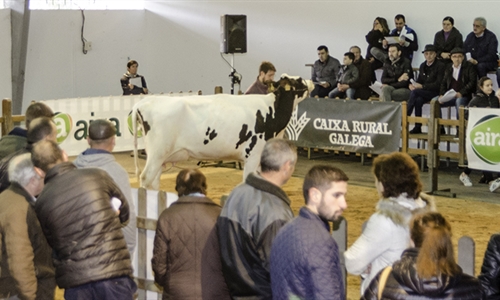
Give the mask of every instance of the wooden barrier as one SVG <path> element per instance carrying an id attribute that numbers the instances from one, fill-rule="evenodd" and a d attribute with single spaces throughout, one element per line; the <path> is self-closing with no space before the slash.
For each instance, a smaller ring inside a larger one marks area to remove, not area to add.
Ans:
<path id="1" fill-rule="evenodd" d="M 8 134 L 14 127 L 14 123 L 21 122 L 25 121 L 25 116 L 23 115 L 12 115 L 12 103 L 11 99 L 6 98 L 2 100 L 2 116 L 0 117 L 1 129 L 1 135 L 3 136 Z"/>
<path id="2" fill-rule="evenodd" d="M 137 255 L 137 275 L 135 278 L 138 288 L 139 300 L 146 299 L 152 299 L 151 295 L 147 296 L 147 291 L 157 293 L 156 298 L 161 300 L 162 294 L 162 288 L 155 284 L 153 280 L 147 278 L 149 273 L 153 271 L 147 267 L 148 264 L 147 253 L 153 250 L 147 248 L 147 231 L 155 231 L 158 217 L 163 210 L 167 208 L 167 203 L 172 201 L 167 201 L 167 194 L 163 191 L 157 192 L 157 196 L 152 196 L 152 191 L 148 191 L 140 187 L 137 191 L 137 228 L 138 232 Z M 347 272 L 345 268 L 344 253 L 347 249 L 348 241 L 348 221 L 344 218 L 340 216 L 339 220 L 333 223 L 332 235 L 338 246 L 341 264 L 345 290 L 347 294 Z M 475 256 L 475 246 L 474 241 L 469 237 L 465 236 L 459 239 L 458 246 L 458 258 L 457 262 L 467 274 L 474 276 Z M 147 216 L 147 207 L 152 205 L 157 207 L 157 216 Z M 225 202 L 227 195 L 221 197 L 221 205 Z M 362 226 L 363 230 L 367 222 L 363 222 Z"/>

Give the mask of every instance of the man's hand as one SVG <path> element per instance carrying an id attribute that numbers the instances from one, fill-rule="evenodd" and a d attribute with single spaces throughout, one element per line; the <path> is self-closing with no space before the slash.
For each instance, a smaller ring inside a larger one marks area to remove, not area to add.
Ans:
<path id="1" fill-rule="evenodd" d="M 469 62 L 475 65 L 479 64 L 478 63 L 478 61 L 472 58 L 468 60 L 470 61 Z"/>
<path id="2" fill-rule="evenodd" d="M 403 73 L 398 79 L 399 83 L 401 81 L 406 81 L 410 78 L 409 77 L 407 73 Z"/>
<path id="3" fill-rule="evenodd" d="M 413 85 L 414 89 L 421 89 L 423 88 L 422 84 L 415 82 L 415 83 L 410 85 L 410 87 L 412 87 Z M 411 88 L 409 89 L 412 90 Z"/>
<path id="4" fill-rule="evenodd" d="M 385 49 L 388 45 L 388 41 L 384 39 L 383 38 L 382 44 Z"/>
<path id="5" fill-rule="evenodd" d="M 441 55 L 442 58 L 445 59 L 450 59 L 450 53 L 444 52 L 442 52 Z"/>
<path id="6" fill-rule="evenodd" d="M 349 90 L 350 86 L 347 84 L 341 84 L 341 88 L 344 93 L 348 88 Z"/>
<path id="7" fill-rule="evenodd" d="M 148 89 L 147 88 L 143 88 L 143 90 L 144 94 L 148 94 Z"/>
<path id="8" fill-rule="evenodd" d="M 462 98 L 462 94 L 459 92 L 457 92 L 455 98 Z"/>
<path id="9" fill-rule="evenodd" d="M 134 87 L 134 85 L 130 83 L 129 82 L 128 86 L 131 91 Z"/>
<path id="10" fill-rule="evenodd" d="M 321 86 L 325 88 L 329 88 L 330 86 L 331 85 L 327 82 L 325 83 L 320 84 Z"/>
<path id="11" fill-rule="evenodd" d="M 402 36 L 399 40 L 399 45 L 401 46 L 405 46 L 405 42 L 406 42 L 404 38 Z"/>
<path id="12" fill-rule="evenodd" d="M 371 63 L 375 61 L 375 58 L 374 57 L 370 57 L 369 62 Z"/>

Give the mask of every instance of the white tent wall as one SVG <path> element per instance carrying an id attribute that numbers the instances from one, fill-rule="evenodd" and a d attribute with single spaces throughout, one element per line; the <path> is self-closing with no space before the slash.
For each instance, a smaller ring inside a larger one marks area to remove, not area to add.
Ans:
<path id="1" fill-rule="evenodd" d="M 11 73 L 12 67 L 11 62 L 12 58 L 11 53 L 11 14 L 10 9 L 0 9 L 0 42 L 1 40 L 0 46 L 0 98 L 12 98 L 12 90 Z"/>
<path id="2" fill-rule="evenodd" d="M 364 56 L 366 49 L 365 35 L 371 28 L 374 17 L 381 16 L 388 20 L 390 28 L 394 28 L 394 16 L 400 12 L 406 16 L 407 24 L 417 32 L 420 46 L 413 63 L 416 68 L 423 60 L 422 50 L 425 44 L 433 42 L 434 34 L 441 29 L 441 20 L 448 15 L 454 17 L 456 26 L 465 37 L 471 31 L 474 17 L 483 16 L 489 21 L 488 28 L 500 36 L 500 22 L 495 18 L 500 6 L 500 1 L 408 1 L 390 2 L 378 0 L 368 1 L 146 1 L 145 11 L 85 11 L 85 38 L 93 43 L 93 49 L 84 56 L 80 39 L 81 11 L 32 11 L 31 17 L 24 101 L 24 107 L 32 100 L 39 100 L 121 94 L 119 79 L 124 72 L 128 58 L 139 60 L 139 73 L 145 75 L 150 89 L 154 93 L 186 90 L 202 90 L 204 94 L 212 94 L 215 86 L 221 85 L 226 93 L 230 91 L 229 66 L 220 58 L 220 16 L 224 14 L 247 14 L 247 54 L 234 54 L 235 69 L 243 75 L 242 90 L 246 89 L 256 78 L 259 64 L 263 59 L 275 63 L 277 74 L 286 73 L 310 78 L 310 69 L 304 65 L 317 60 L 316 47 L 325 43 L 330 49 L 330 54 L 341 60 L 344 53 L 353 45 L 359 45 Z M 229 61 L 232 55 L 225 55 Z"/>

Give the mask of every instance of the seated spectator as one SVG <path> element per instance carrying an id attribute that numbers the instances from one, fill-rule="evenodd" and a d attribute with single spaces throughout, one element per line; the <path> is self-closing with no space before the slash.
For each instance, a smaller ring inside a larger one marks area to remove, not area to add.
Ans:
<path id="1" fill-rule="evenodd" d="M 467 107 L 499 108 L 499 101 L 495 94 L 493 90 L 493 81 L 488 77 L 486 76 L 481 78 L 478 82 L 478 87 L 479 91 L 476 95 L 470 102 Z M 490 191 L 493 192 L 498 188 L 500 184 L 496 184 L 495 181 L 500 181 L 500 180 L 494 180 L 494 173 L 489 171 L 483 171 L 483 175 L 478 183 L 490 184 Z M 472 182 L 469 176 L 471 174 L 472 170 L 466 167 L 459 177 L 460 181 L 467 187 L 472 186 Z M 469 115 L 466 113 L 466 117 Z"/>
<path id="2" fill-rule="evenodd" d="M 422 116 L 422 108 L 424 104 L 430 102 L 435 97 L 439 95 L 440 85 L 443 79 L 445 64 L 436 59 L 436 48 L 430 44 L 425 46 L 424 52 L 423 50 L 426 61 L 421 64 L 419 70 L 419 75 L 416 82 L 409 85 L 411 92 L 408 103 L 407 111 L 407 115 L 410 116 L 415 108 L 415 116 L 420 117 Z M 413 134 L 421 133 L 421 123 L 416 123 L 414 128 L 409 132 Z"/>
<path id="3" fill-rule="evenodd" d="M 134 257 L 137 236 L 136 217 L 135 207 L 133 203 L 132 191 L 127 171 L 121 165 L 117 163 L 112 153 L 115 146 L 116 137 L 115 139 L 116 130 L 115 126 L 107 120 L 102 119 L 92 120 L 88 128 L 88 132 L 87 141 L 90 147 L 82 153 L 75 159 L 74 163 L 78 168 L 93 167 L 99 168 L 107 172 L 116 183 L 125 196 L 129 206 L 129 223 L 122 229 L 131 257 Z"/>
<path id="4" fill-rule="evenodd" d="M 339 71 L 340 67 L 340 62 L 335 58 L 329 55 L 328 48 L 322 45 L 317 48 L 319 58 L 314 64 L 312 70 L 312 74 L 311 79 L 314 85 L 314 88 L 310 95 L 312 97 L 318 97 L 323 98 L 328 96 L 329 92 L 333 90 L 336 85 L 337 81 L 336 77 Z"/>
<path id="5" fill-rule="evenodd" d="M 35 171 L 31 159 L 31 154 L 25 153 L 12 159 L 9 166 L 9 175 L 11 182 L 9 188 L 0 194 L 0 254 L 1 271 L 0 276 L 0 299 L 35 299 L 40 300 L 53 299 L 56 285 L 55 278 L 55 272 L 52 260 L 52 251 L 45 238 L 34 210 L 35 198 L 41 191 L 44 185 L 43 179 Z"/>
<path id="6" fill-rule="evenodd" d="M 15 157 L 22 154 L 31 152 L 33 145 L 38 142 L 42 140 L 50 140 L 56 142 L 57 138 L 57 129 L 54 122 L 52 118 L 46 117 L 41 117 L 33 120 L 30 124 L 30 128 L 27 134 L 27 141 L 24 146 L 24 147 L 15 152 L 10 154 L 0 161 L 0 193 L 7 189 L 10 184 L 8 170 L 8 166 L 11 160 Z"/>
<path id="7" fill-rule="evenodd" d="M 177 176 L 175 188 L 180 198 L 168 208 L 162 212 L 158 219 L 153 251 L 152 266 L 156 282 L 163 287 L 163 299 L 230 299 L 228 291 L 222 273 L 220 262 L 220 252 L 214 253 L 210 259 L 219 261 L 218 273 L 207 275 L 210 281 L 208 286 L 221 294 L 208 297 L 202 297 L 203 293 L 201 275 L 202 267 L 210 261 L 203 261 L 200 254 L 204 252 L 209 236 L 216 239 L 215 229 L 216 220 L 222 208 L 206 196 L 207 192 L 207 185 L 205 176 L 198 170 L 190 169 L 182 169 Z"/>
<path id="8" fill-rule="evenodd" d="M 497 55 L 498 45 L 498 41 L 496 35 L 485 27 L 488 25 L 486 19 L 482 17 L 474 18 L 473 31 L 468 34 L 464 42 L 464 53 L 469 54 L 471 58 L 468 61 L 473 64 L 476 68 L 477 73 L 479 77 L 487 76 L 488 71 L 496 71 L 498 67 L 498 59 Z"/>
<path id="9" fill-rule="evenodd" d="M 351 46 L 350 50 L 354 55 L 354 60 L 353 64 L 358 70 L 359 76 L 357 80 L 348 86 L 356 90 L 354 95 L 354 99 L 368 100 L 371 95 L 371 90 L 369 87 L 373 78 L 375 77 L 374 73 L 368 60 L 363 58 L 361 55 L 361 49 L 357 46 Z"/>
<path id="10" fill-rule="evenodd" d="M 418 50 L 418 40 L 416 32 L 406 24 L 405 16 L 401 14 L 396 15 L 394 20 L 395 24 L 395 28 L 389 34 L 389 36 L 395 36 L 400 37 L 399 43 L 402 52 L 401 56 L 407 58 L 411 64 L 413 57 L 413 53 Z M 413 35 L 413 40 L 409 38 L 404 37 L 400 36 L 403 31 L 406 31 L 406 35 Z M 383 48 L 388 48 L 388 44 L 387 40 L 383 40 Z"/>
<path id="11" fill-rule="evenodd" d="M 411 92 L 409 88 L 410 79 L 413 79 L 413 72 L 410 61 L 406 58 L 401 56 L 401 50 L 400 46 L 396 44 L 393 44 L 388 47 L 389 59 L 384 63 L 383 72 L 381 80 L 383 85 L 382 89 L 382 93 L 380 96 L 380 101 L 404 101 L 408 100 Z"/>
<path id="12" fill-rule="evenodd" d="M 443 29 L 435 34 L 434 43 L 433 43 L 437 53 L 437 59 L 440 60 L 446 64 L 451 64 L 451 50 L 455 48 L 463 48 L 463 39 L 462 35 L 454 26 L 454 18 L 448 16 L 443 19 L 442 24 Z"/>
<path id="13" fill-rule="evenodd" d="M 347 184 L 348 178 L 344 172 L 337 168 L 325 165 L 312 167 L 304 178 L 303 190 L 306 206 L 301 208 L 298 216 L 281 229 L 273 242 L 271 252 L 271 280 L 273 295 L 273 299 L 332 299 L 345 300 L 345 295 L 338 246 L 330 234 L 330 227 L 327 221 L 336 221 L 347 207 L 345 196 L 347 192 Z"/>
<path id="14" fill-rule="evenodd" d="M 417 215 L 411 222 L 410 227 L 411 237 L 414 247 L 404 250 L 400 260 L 380 272 L 373 280 L 361 300 L 395 299 L 449 299 L 472 300 L 483 299 L 483 292 L 478 279 L 463 273 L 461 268 L 455 261 L 453 249 L 451 227 L 448 221 L 439 213 L 431 212 L 425 214 Z"/>
<path id="15" fill-rule="evenodd" d="M 20 127 L 16 127 L 10 132 L 4 136 L 0 140 L 0 160 L 4 158 L 8 155 L 13 153 L 21 149 L 26 145 L 27 139 L 27 133 L 30 128 L 31 121 L 37 118 L 41 117 L 45 117 L 52 118 L 54 114 L 50 107 L 41 102 L 34 102 L 27 107 L 25 114 L 25 122 L 26 130 Z"/>
<path id="16" fill-rule="evenodd" d="M 484 256 L 483 263 L 481 268 L 481 272 L 478 277 L 483 289 L 485 295 L 484 299 L 491 300 L 496 299 L 500 299 L 500 233 L 496 233 L 491 236 L 486 249 Z"/>
<path id="17" fill-rule="evenodd" d="M 35 204 L 35 211 L 46 239 L 53 250 L 53 259 L 56 270 L 56 281 L 59 287 L 64 289 L 64 299 L 109 299 L 132 300 L 137 287 L 132 278 L 132 269 L 130 255 L 121 228 L 129 219 L 128 203 L 117 185 L 106 172 L 97 168 L 77 169 L 75 165 L 67 161 L 67 156 L 54 141 L 39 141 L 33 146 L 32 159 L 37 174 L 44 178 L 45 185 Z M 113 204 L 115 198 L 121 203 L 117 208 Z"/>
<path id="18" fill-rule="evenodd" d="M 276 70 L 273 64 L 267 61 L 263 61 L 259 68 L 259 74 L 256 80 L 245 92 L 245 94 L 268 94 L 268 84 L 273 82 Z"/>
<path id="19" fill-rule="evenodd" d="M 346 269 L 350 274 L 361 275 L 364 279 L 361 285 L 361 295 L 366 289 L 371 281 L 379 271 L 398 260 L 402 252 L 410 246 L 409 221 L 414 213 L 424 210 L 435 210 L 433 198 L 421 193 L 422 185 L 419 175 L 419 169 L 417 163 L 406 153 L 393 152 L 395 153 L 380 155 L 373 161 L 373 173 L 375 177 L 375 185 L 381 198 L 376 206 L 377 210 L 370 218 L 362 234 L 350 248 L 344 253 Z"/>
<path id="20" fill-rule="evenodd" d="M 368 59 L 372 66 L 372 71 L 382 67 L 384 62 L 388 59 L 387 49 L 383 48 L 383 43 L 385 36 L 388 36 L 390 31 L 388 25 L 387 20 L 381 17 L 377 17 L 374 21 L 372 30 L 365 36 L 365 38 L 368 44 L 366 59 Z"/>
<path id="21" fill-rule="evenodd" d="M 439 101 L 442 107 L 455 106 L 457 118 L 458 119 L 459 106 L 467 106 L 472 97 L 473 94 L 476 90 L 477 74 L 473 65 L 469 62 L 464 60 L 464 54 L 462 49 L 458 48 L 454 48 L 451 52 L 451 56 L 452 64 L 450 64 L 445 67 L 445 71 L 443 79 L 441 83 Z M 456 93 L 454 98 L 444 102 L 443 96 L 444 94 L 453 89 Z"/>
<path id="22" fill-rule="evenodd" d="M 334 98 L 338 96 L 345 96 L 349 99 L 354 99 L 355 89 L 350 87 L 349 85 L 356 81 L 359 77 L 359 72 L 357 68 L 353 63 L 354 59 L 354 54 L 350 52 L 344 53 L 344 60 L 343 58 L 344 65 L 342 65 L 339 72 L 337 76 L 337 87 L 332 90 L 329 94 L 329 98 Z"/>

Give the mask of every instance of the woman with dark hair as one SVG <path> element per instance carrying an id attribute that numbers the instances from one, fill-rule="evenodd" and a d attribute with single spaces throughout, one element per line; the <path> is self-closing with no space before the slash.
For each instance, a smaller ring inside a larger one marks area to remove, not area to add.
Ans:
<path id="1" fill-rule="evenodd" d="M 483 293 L 478 279 L 463 273 L 461 268 L 457 264 L 455 260 L 451 238 L 451 227 L 449 223 L 440 213 L 430 212 L 418 215 L 411 221 L 410 227 L 411 237 L 414 247 L 404 250 L 401 259 L 378 273 L 369 286 L 361 299 L 425 299 L 483 299 Z"/>
<path id="2" fill-rule="evenodd" d="M 485 76 L 480 78 L 478 82 L 478 92 L 473 99 L 469 102 L 468 107 L 493 108 L 499 108 L 500 104 L 499 99 L 497 98 L 493 89 L 493 82 L 489 77 Z M 500 187 L 500 179 L 494 179 L 494 173 L 489 171 L 483 171 L 483 175 L 479 181 L 479 183 L 488 184 L 490 185 L 490 191 L 493 192 Z M 472 170 L 466 167 L 459 177 L 460 181 L 467 187 L 472 186 L 472 182 L 469 176 L 471 174 Z M 465 116 L 468 120 L 468 109 Z"/>
<path id="3" fill-rule="evenodd" d="M 152 263 L 155 280 L 163 289 L 163 299 L 230 299 L 228 289 L 223 277 L 217 236 L 215 226 L 216 221 L 222 208 L 206 196 L 207 185 L 205 176 L 198 170 L 192 169 L 183 169 L 177 175 L 175 188 L 180 198 L 168 208 L 162 212 L 158 220 L 154 244 Z"/>
<path id="4" fill-rule="evenodd" d="M 434 45 L 436 49 L 437 55 L 437 59 L 441 60 L 446 63 L 451 63 L 451 55 L 450 53 L 453 48 L 463 48 L 463 39 L 462 35 L 454 26 L 454 18 L 448 16 L 443 19 L 442 23 L 443 29 L 435 34 L 434 41 Z"/>
<path id="5" fill-rule="evenodd" d="M 387 49 L 384 49 L 382 43 L 385 37 L 389 35 L 389 28 L 387 22 L 385 18 L 378 17 L 374 20 L 372 29 L 365 37 L 368 44 L 366 59 L 367 59 L 372 63 L 372 69 L 374 70 L 381 67 L 386 59 L 388 58 Z"/>
<path id="6" fill-rule="evenodd" d="M 410 246 L 409 221 L 414 213 L 423 210 L 435 210 L 433 198 L 421 193 L 422 185 L 419 175 L 418 165 L 408 154 L 397 152 L 378 156 L 373 163 L 373 173 L 375 177 L 375 184 L 381 198 L 376 207 L 376 212 L 370 217 L 362 234 L 350 248 L 344 253 L 346 269 L 350 273 L 364 277 L 361 288 L 362 295 L 372 279 L 379 271 L 388 266 L 400 258 L 402 252 Z"/>

